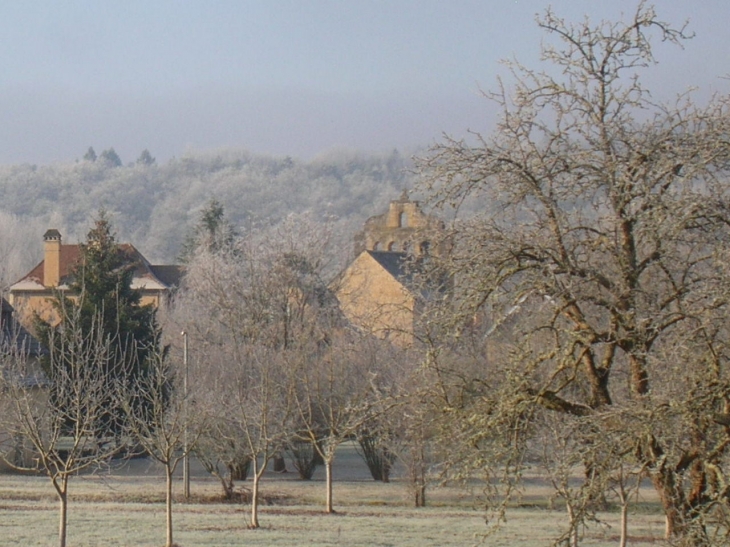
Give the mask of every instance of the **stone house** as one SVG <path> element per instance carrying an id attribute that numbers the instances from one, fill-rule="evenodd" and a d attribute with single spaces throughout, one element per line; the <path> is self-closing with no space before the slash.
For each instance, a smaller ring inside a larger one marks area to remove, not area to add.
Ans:
<path id="1" fill-rule="evenodd" d="M 418 256 L 433 252 L 438 253 L 441 249 L 431 249 L 434 234 L 442 233 L 444 229 L 443 221 L 431 215 L 427 215 L 421 210 L 420 203 L 409 199 L 405 190 L 399 199 L 390 202 L 388 211 L 382 214 L 370 218 L 365 222 L 363 230 L 355 236 L 355 256 L 359 255 L 366 250 L 380 252 L 394 252 L 409 253 Z"/>
<path id="2" fill-rule="evenodd" d="M 57 320 L 52 304 L 52 298 L 57 291 L 67 291 L 72 281 L 71 277 L 74 267 L 78 264 L 81 257 L 81 250 L 79 244 L 63 244 L 60 232 L 55 229 L 48 229 L 43 237 L 44 259 L 24 276 L 10 287 L 9 296 L 10 304 L 15 308 L 21 323 L 27 327 L 32 325 L 34 313 L 47 321 Z M 131 286 L 141 292 L 141 305 L 164 306 L 171 293 L 179 283 L 182 272 L 180 265 L 152 265 L 131 243 L 123 243 L 119 245 L 128 262 L 134 265 L 134 272 Z"/>
<path id="3" fill-rule="evenodd" d="M 399 345 L 406 346 L 412 343 L 414 334 L 414 319 L 418 311 L 417 294 L 413 282 L 421 261 L 426 259 L 430 253 L 442 252 L 442 243 L 432 244 L 434 237 L 444 232 L 444 223 L 435 217 L 422 212 L 419 202 L 410 200 L 405 192 L 400 199 L 390 202 L 388 211 L 367 220 L 362 231 L 355 238 L 356 257 L 332 285 L 342 311 L 351 323 L 380 337 L 390 339 Z"/>

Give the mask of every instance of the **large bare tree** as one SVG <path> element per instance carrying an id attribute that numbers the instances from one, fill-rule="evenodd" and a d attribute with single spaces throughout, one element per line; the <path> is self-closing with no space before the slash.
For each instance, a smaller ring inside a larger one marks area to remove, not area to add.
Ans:
<path id="1" fill-rule="evenodd" d="M 484 214 L 457 220 L 448 235 L 452 251 L 437 261 L 452 277 L 455 289 L 447 307 L 430 316 L 443 330 L 462 337 L 480 333 L 485 375 L 471 384 L 452 367 L 453 376 L 479 396 L 441 400 L 445 407 L 459 408 L 462 445 L 486 450 L 487 440 L 499 440 L 501 462 L 525 448 L 542 411 L 580 417 L 584 436 L 620 434 L 626 451 L 645 468 L 659 496 L 666 516 L 668 537 L 694 545 L 709 544 L 715 532 L 728 530 L 715 521 L 729 505 L 723 468 L 730 442 L 727 311 L 728 171 L 730 122 L 727 97 L 714 97 L 701 107 L 687 93 L 664 105 L 641 84 L 640 73 L 655 63 L 654 41 L 678 45 L 687 37 L 684 30 L 661 21 L 644 2 L 626 22 L 567 23 L 548 10 L 538 21 L 547 34 L 541 69 L 533 70 L 512 62 L 513 84 L 503 84 L 489 96 L 502 111 L 492 135 L 475 134 L 469 142 L 444 138 L 421 163 L 426 187 L 435 205 L 452 206 L 474 199 L 483 200 Z M 447 347 L 463 352 L 453 342 L 430 354 L 430 363 L 445 372 Z M 470 462 L 485 468 L 484 458 L 473 457 Z"/>

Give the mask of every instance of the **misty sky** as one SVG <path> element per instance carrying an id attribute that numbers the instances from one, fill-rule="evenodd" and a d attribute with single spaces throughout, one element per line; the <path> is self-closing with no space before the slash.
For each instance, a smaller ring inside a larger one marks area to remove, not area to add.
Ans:
<path id="1" fill-rule="evenodd" d="M 258 0 L 32 1 L 0 0 L 0 163 L 42 163 L 75 161 L 92 144 L 97 152 L 113 146 L 125 162 L 133 161 L 145 147 L 160 161 L 191 151 L 225 147 L 244 148 L 254 152 L 309 158 L 334 147 L 368 150 L 411 149 L 434 142 L 444 132 L 460 137 L 469 129 L 488 132 L 493 116 L 489 103 L 479 96 L 479 89 L 494 89 L 497 76 L 507 74 L 498 60 L 515 56 L 529 65 L 536 65 L 542 36 L 533 18 L 550 3 L 558 14 L 574 21 L 587 14 L 594 20 L 635 12 L 636 1 L 614 0 Z M 690 28 L 698 35 L 683 50 L 662 48 L 658 56 L 662 65 L 651 73 L 651 88 L 668 96 L 696 85 L 704 91 L 728 91 L 730 68 L 730 3 L 726 0 L 656 0 L 659 17 L 678 24 L 690 18 Z"/>

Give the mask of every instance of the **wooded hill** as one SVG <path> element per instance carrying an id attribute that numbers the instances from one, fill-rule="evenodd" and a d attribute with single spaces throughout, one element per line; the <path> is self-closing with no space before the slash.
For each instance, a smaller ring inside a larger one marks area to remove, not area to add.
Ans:
<path id="1" fill-rule="evenodd" d="M 309 161 L 254 154 L 239 149 L 208 152 L 194 152 L 159 165 L 149 154 L 143 153 L 137 162 L 125 165 L 109 161 L 107 151 L 71 163 L 40 166 L 23 164 L 0 166 L 0 254 L 3 258 L 0 268 L 0 288 L 12 282 L 42 257 L 41 236 L 48 227 L 58 228 L 68 243 L 83 240 L 95 213 L 102 208 L 110 215 L 120 241 L 130 241 L 150 260 L 156 263 L 174 263 L 184 239 L 198 219 L 201 210 L 213 197 L 224 205 L 226 216 L 235 227 L 251 222 L 274 223 L 292 213 L 309 212 L 314 218 L 336 222 L 349 250 L 351 237 L 366 218 L 384 210 L 389 200 L 397 198 L 404 188 L 412 187 L 409 158 L 395 150 L 389 153 L 367 154 L 354 151 L 331 151 Z"/>

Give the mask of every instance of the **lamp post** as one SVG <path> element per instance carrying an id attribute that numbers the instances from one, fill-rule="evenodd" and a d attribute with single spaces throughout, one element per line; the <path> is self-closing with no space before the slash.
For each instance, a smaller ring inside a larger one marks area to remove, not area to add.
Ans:
<path id="1" fill-rule="evenodd" d="M 182 331 L 183 341 L 183 362 L 184 366 L 183 389 L 183 393 L 184 399 L 183 403 L 184 421 L 184 444 L 183 448 L 184 452 L 183 467 L 184 496 L 187 501 L 190 497 L 190 477 L 188 435 L 188 375 L 189 371 L 188 362 L 188 335 L 186 331 Z"/>

